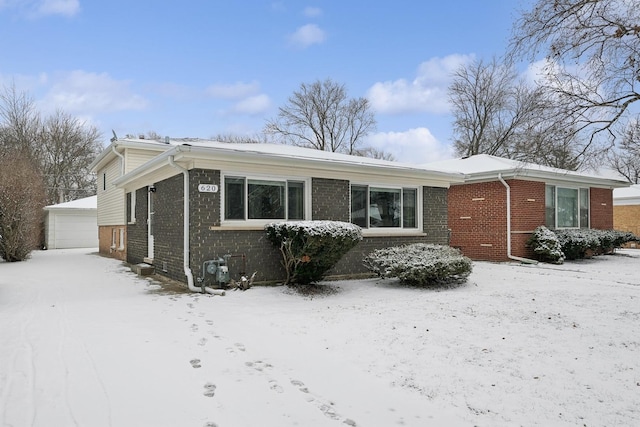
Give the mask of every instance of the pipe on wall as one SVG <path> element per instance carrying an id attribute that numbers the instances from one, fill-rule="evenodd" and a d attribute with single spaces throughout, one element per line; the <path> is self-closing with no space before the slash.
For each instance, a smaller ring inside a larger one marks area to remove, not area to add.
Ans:
<path id="1" fill-rule="evenodd" d="M 214 289 L 206 287 L 196 287 L 194 284 L 193 274 L 189 266 L 189 231 L 190 227 L 189 188 L 189 171 L 174 162 L 174 156 L 169 156 L 168 161 L 169 165 L 181 171 L 183 175 L 183 236 L 183 266 L 184 272 L 187 278 L 187 284 L 190 291 L 195 292 L 206 292 L 213 295 L 225 295 L 224 290 Z"/>
<path id="2" fill-rule="evenodd" d="M 506 189 L 506 218 L 507 230 L 506 229 L 507 236 L 507 258 L 519 261 L 523 263 L 532 264 L 538 264 L 538 261 L 512 255 L 511 250 L 511 196 L 510 191 L 511 189 L 507 182 L 503 179 L 502 174 L 498 174 L 498 178 L 503 185 Z"/>

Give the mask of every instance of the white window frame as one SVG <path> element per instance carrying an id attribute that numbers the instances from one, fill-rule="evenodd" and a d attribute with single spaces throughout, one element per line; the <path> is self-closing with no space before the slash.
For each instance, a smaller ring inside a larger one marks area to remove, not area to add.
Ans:
<path id="1" fill-rule="evenodd" d="M 590 187 L 586 186 L 557 184 L 547 183 L 545 189 L 545 226 L 546 224 L 546 187 L 554 187 L 554 222 L 553 229 L 582 229 L 580 228 L 590 229 L 591 227 L 590 223 L 592 214 L 591 209 L 591 194 Z M 558 189 L 577 190 L 577 210 L 578 208 L 577 216 L 578 224 L 574 227 L 562 227 L 558 226 Z M 581 195 L 583 191 L 587 192 L 588 222 L 586 226 L 581 225 Z"/>
<path id="2" fill-rule="evenodd" d="M 245 172 L 238 172 L 226 171 L 221 173 L 221 178 L 220 193 L 221 191 L 220 202 L 221 206 L 220 210 L 221 226 L 239 226 L 262 227 L 268 223 L 280 221 L 287 221 L 287 219 L 248 219 L 248 197 L 247 190 L 249 180 L 270 181 L 284 182 L 291 181 L 304 183 L 304 220 L 310 220 L 312 215 L 311 208 L 311 178 L 307 177 L 276 175 L 248 174 Z M 226 194 L 226 178 L 243 178 L 245 181 L 244 195 L 245 199 L 244 214 L 244 219 L 226 219 L 225 214 L 226 208 L 225 204 Z M 285 213 L 289 209 L 285 206 Z"/>
<path id="3" fill-rule="evenodd" d="M 125 247 L 124 245 L 125 237 L 125 230 L 124 228 L 120 228 L 119 231 L 119 242 L 118 251 L 123 251 Z"/>
<path id="4" fill-rule="evenodd" d="M 113 250 L 116 249 L 117 243 L 117 228 L 112 228 L 112 240 L 110 248 Z"/>
<path id="5" fill-rule="evenodd" d="M 423 219 L 424 211 L 422 186 L 413 185 L 404 185 L 400 184 L 396 185 L 355 182 L 351 182 L 349 188 L 349 221 L 352 221 L 351 214 L 351 198 L 353 186 L 367 188 L 367 205 L 370 209 L 370 194 L 371 188 L 378 189 L 400 190 L 401 197 L 403 197 L 403 190 L 410 189 L 416 191 L 416 227 L 410 228 L 406 228 L 402 225 L 398 227 L 370 227 L 369 222 L 369 214 L 367 214 L 367 227 L 362 227 L 363 235 L 381 235 L 398 234 L 398 235 L 423 233 Z M 402 218 L 399 222 L 402 224 Z"/>
<path id="6" fill-rule="evenodd" d="M 136 209 L 136 191 L 134 190 L 129 193 L 130 200 L 129 207 L 130 205 L 130 210 L 128 214 L 129 218 L 130 218 L 128 222 L 130 224 L 135 224 L 136 222 L 136 215 L 135 217 Z"/>

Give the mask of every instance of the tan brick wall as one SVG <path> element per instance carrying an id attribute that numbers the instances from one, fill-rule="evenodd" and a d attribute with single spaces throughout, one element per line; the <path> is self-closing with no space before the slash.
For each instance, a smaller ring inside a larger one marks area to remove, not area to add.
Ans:
<path id="1" fill-rule="evenodd" d="M 613 228 L 616 230 L 631 232 L 640 237 L 640 205 L 622 205 L 613 207 Z"/>
<path id="2" fill-rule="evenodd" d="M 99 226 L 99 253 L 103 255 L 118 259 L 126 262 L 126 241 L 127 231 L 125 225 L 110 225 L 108 226 Z M 124 237 L 121 242 L 121 234 L 120 230 L 124 230 Z M 113 233 L 115 229 L 115 248 L 113 244 Z"/>

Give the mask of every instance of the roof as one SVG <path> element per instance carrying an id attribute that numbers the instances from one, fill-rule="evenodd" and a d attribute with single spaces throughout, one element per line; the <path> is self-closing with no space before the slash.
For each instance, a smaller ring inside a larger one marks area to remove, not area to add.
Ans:
<path id="1" fill-rule="evenodd" d="M 47 210 L 76 209 L 75 210 L 93 210 L 97 209 L 97 196 L 92 196 L 63 203 L 45 206 L 44 209 Z"/>
<path id="2" fill-rule="evenodd" d="M 636 184 L 626 188 L 620 188 L 614 189 L 613 194 L 613 205 L 640 205 L 640 184 Z"/>
<path id="3" fill-rule="evenodd" d="M 515 178 L 542 181 L 547 181 L 571 183 L 610 188 L 628 187 L 630 183 L 626 180 L 579 172 L 556 168 L 483 154 L 479 154 L 464 158 L 460 158 L 430 163 L 426 165 L 465 174 L 465 182 L 493 181 L 500 178 Z"/>
<path id="4" fill-rule="evenodd" d="M 123 187 L 136 181 L 140 184 L 145 174 L 165 168 L 173 169 L 168 165 L 169 158 L 173 157 L 175 162 L 182 162 L 185 168 L 195 159 L 208 159 L 216 162 L 221 168 L 230 163 L 241 163 L 258 168 L 268 165 L 299 169 L 309 169 L 339 171 L 357 171 L 361 173 L 378 174 L 395 177 L 400 176 L 429 179 L 445 182 L 447 187 L 451 182 L 463 182 L 463 174 L 436 168 L 431 168 L 398 162 L 330 152 L 308 148 L 279 144 L 255 143 L 228 143 L 209 140 L 191 139 L 189 140 L 172 140 L 172 147 L 138 168 L 115 180 L 116 186 Z M 177 146 L 175 142 L 182 142 Z"/>
<path id="5" fill-rule="evenodd" d="M 158 152 L 165 151 L 177 144 L 176 140 L 172 143 L 166 140 L 164 142 L 155 140 L 124 138 L 126 139 L 118 139 L 114 141 L 101 152 L 91 164 L 89 167 L 94 173 L 118 155 L 114 151 L 114 150 L 120 154 L 127 148 L 134 148 L 138 149 L 158 151 Z"/>

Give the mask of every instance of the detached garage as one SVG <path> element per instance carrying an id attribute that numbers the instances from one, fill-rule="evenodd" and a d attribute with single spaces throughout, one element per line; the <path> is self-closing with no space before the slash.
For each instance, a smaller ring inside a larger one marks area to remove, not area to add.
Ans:
<path id="1" fill-rule="evenodd" d="M 90 197 L 45 207 L 45 239 L 47 248 L 52 249 L 77 248 L 83 248 L 98 247 L 97 204 L 97 196 Z"/>

